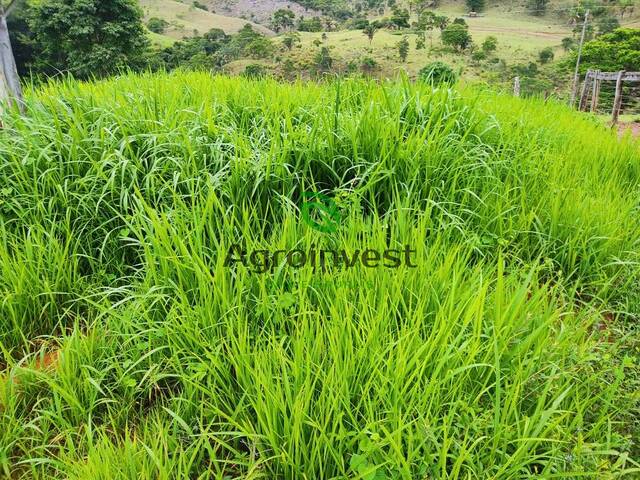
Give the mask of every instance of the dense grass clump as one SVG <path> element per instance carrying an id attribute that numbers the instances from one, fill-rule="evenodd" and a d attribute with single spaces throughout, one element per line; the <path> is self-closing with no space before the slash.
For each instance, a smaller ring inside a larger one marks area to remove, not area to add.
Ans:
<path id="1" fill-rule="evenodd" d="M 179 73 L 128 77 L 98 83 L 60 82 L 30 93 L 26 117 L 8 116 L 0 136 L 0 293 L 0 472 L 18 478 L 258 478 L 309 479 L 601 477 L 638 473 L 638 343 L 633 330 L 640 311 L 638 278 L 640 156 L 637 143 L 616 136 L 559 105 L 399 82 L 380 84 L 351 80 L 327 84 L 292 84 Z M 291 267 L 284 254 L 260 274 L 259 261 L 277 251 L 399 249 L 412 248 L 415 267 Z M 304 192 L 321 192 L 335 199 L 341 219 L 335 231 L 318 232 L 301 219 Z M 227 253 L 238 244 L 248 252 L 262 251 L 253 264 L 226 264 Z"/>

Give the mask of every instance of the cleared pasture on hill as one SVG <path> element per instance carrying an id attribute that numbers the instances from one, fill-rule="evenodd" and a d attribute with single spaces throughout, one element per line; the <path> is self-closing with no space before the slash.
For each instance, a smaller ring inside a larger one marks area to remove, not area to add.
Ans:
<path id="1" fill-rule="evenodd" d="M 186 36 L 193 36 L 195 30 L 201 35 L 214 28 L 222 29 L 227 34 L 237 33 L 246 23 L 251 24 L 255 30 L 267 35 L 273 35 L 272 31 L 265 27 L 244 19 L 216 14 L 193 6 L 193 5 L 171 0 L 139 0 L 147 21 L 151 17 L 157 17 L 165 20 L 171 25 L 167 29 L 165 35 L 175 39 L 180 39 Z"/>
<path id="2" fill-rule="evenodd" d="M 638 277 L 640 153 L 637 146 L 561 105 L 502 97 L 488 91 L 460 92 L 397 81 L 379 84 L 353 80 L 327 84 L 283 84 L 193 73 L 129 76 L 96 84 L 56 83 L 28 95 L 27 116 L 6 118 L 0 137 L 0 293 L 0 337 L 2 372 L 0 383 L 0 471 L 13 478 L 310 478 L 459 478 L 602 477 L 638 473 L 638 397 L 637 337 L 630 334 L 639 314 Z M 268 273 L 255 273 L 255 266 L 225 265 L 228 249 L 235 243 L 251 251 L 413 248 L 416 267 L 368 268 L 359 263 L 325 272 L 288 266 L 280 259 Z M 340 227 L 333 233 L 317 232 L 300 218 L 303 191 L 332 194 L 341 210 Z"/>
<path id="3" fill-rule="evenodd" d="M 379 30 L 371 42 L 360 30 L 344 30 L 326 33 L 326 40 L 322 39 L 322 33 L 301 33 L 301 47 L 290 52 L 282 51 L 283 56 L 289 56 L 301 65 L 311 65 L 319 47 L 313 42 L 321 42 L 320 46 L 327 46 L 330 50 L 331 56 L 342 64 L 347 64 L 353 60 L 359 66 L 364 58 L 369 57 L 378 62 L 379 70 L 383 77 L 393 77 L 401 70 L 414 78 L 422 67 L 434 61 L 443 61 L 455 68 L 463 71 L 466 79 L 478 78 L 483 69 L 473 65 L 470 52 L 456 53 L 442 45 L 439 29 L 433 32 L 433 41 L 427 33 L 425 49 L 416 50 L 417 35 L 411 33 L 407 34 L 386 30 Z M 470 30 L 474 42 L 479 46 L 489 34 L 498 38 L 498 48 L 492 56 L 506 61 L 508 65 L 536 61 L 538 51 L 547 46 L 554 47 L 556 57 L 561 58 L 564 54 L 559 47 L 560 39 L 567 35 L 551 34 L 547 36 L 525 31 L 508 31 L 501 27 L 477 27 L 470 21 Z M 397 44 L 405 36 L 409 39 L 410 47 L 406 62 L 401 62 L 398 52 Z M 491 70 L 490 65 L 483 68 Z"/>

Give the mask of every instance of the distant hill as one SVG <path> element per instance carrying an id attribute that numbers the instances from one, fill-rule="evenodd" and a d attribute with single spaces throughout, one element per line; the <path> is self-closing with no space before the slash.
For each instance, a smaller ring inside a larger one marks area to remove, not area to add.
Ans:
<path id="1" fill-rule="evenodd" d="M 139 0 L 145 16 L 145 21 L 152 17 L 157 17 L 168 21 L 169 25 L 162 36 L 157 35 L 153 37 L 156 42 L 162 44 L 163 40 L 170 43 L 172 39 L 179 39 L 197 34 L 202 34 L 213 28 L 219 28 L 229 34 L 237 33 L 247 22 L 252 25 L 255 30 L 270 36 L 274 35 L 273 31 L 266 27 L 246 19 L 232 16 L 222 15 L 196 7 L 189 3 L 172 0 Z"/>
<path id="2" fill-rule="evenodd" d="M 295 13 L 297 18 L 300 16 L 311 17 L 322 14 L 319 11 L 307 8 L 293 1 L 281 0 L 209 0 L 200 2 L 209 6 L 210 11 L 220 14 L 235 17 L 245 18 L 264 25 L 269 25 L 271 20 L 272 14 L 279 9 L 289 9 Z"/>

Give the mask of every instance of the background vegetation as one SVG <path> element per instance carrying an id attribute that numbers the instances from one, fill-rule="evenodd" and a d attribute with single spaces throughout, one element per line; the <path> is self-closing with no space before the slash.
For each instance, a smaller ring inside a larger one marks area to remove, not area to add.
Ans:
<path id="1" fill-rule="evenodd" d="M 496 2 L 374 0 L 364 2 L 340 0 L 327 2 L 311 0 L 299 3 L 270 0 L 255 5 L 248 0 L 193 2 L 168 0 L 120 0 L 107 7 L 97 0 L 28 0 L 10 17 L 10 28 L 21 74 L 37 79 L 69 73 L 79 78 L 106 77 L 127 68 L 138 70 L 156 70 L 180 68 L 243 74 L 259 65 L 263 74 L 289 80 L 330 75 L 393 78 L 400 69 L 414 79 L 428 65 L 436 61 L 446 63 L 463 80 L 481 81 L 511 89 L 515 75 L 521 77 L 522 94 L 566 97 L 571 83 L 575 52 L 585 13 L 589 9 L 592 16 L 587 29 L 586 68 L 638 70 L 636 28 L 640 23 L 640 10 L 632 0 L 598 1 L 594 0 L 566 3 L 538 0 L 521 4 L 507 0 Z M 487 40 L 491 42 L 491 48 L 484 48 Z"/>

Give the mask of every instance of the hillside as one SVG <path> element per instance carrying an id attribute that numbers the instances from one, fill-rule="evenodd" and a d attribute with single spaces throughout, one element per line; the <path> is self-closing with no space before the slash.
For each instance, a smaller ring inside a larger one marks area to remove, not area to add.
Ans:
<path id="1" fill-rule="evenodd" d="M 314 72 L 317 57 L 323 47 L 328 47 L 333 69 L 340 72 L 364 72 L 379 78 L 392 78 L 399 70 L 406 71 L 413 79 L 425 65 L 435 61 L 443 61 L 452 66 L 466 80 L 508 84 L 519 71 L 542 70 L 540 75 L 526 79 L 525 92 L 566 95 L 570 81 L 569 74 L 563 75 L 551 68 L 539 66 L 539 54 L 543 49 L 552 48 L 554 62 L 561 61 L 568 51 L 560 45 L 563 39 L 574 36 L 574 22 L 570 15 L 575 3 L 565 0 L 553 0 L 548 2 L 545 16 L 533 16 L 523 1 L 491 1 L 477 18 L 468 17 L 466 4 L 459 0 L 443 0 L 433 12 L 446 16 L 451 20 L 457 17 L 464 18 L 468 25 L 474 46 L 461 55 L 442 45 L 438 29 L 428 35 L 426 48 L 418 49 L 418 36 L 410 30 L 402 31 L 380 29 L 371 43 L 360 30 L 346 29 L 346 24 L 334 21 L 334 27 L 322 32 L 312 33 L 300 32 L 301 43 L 291 50 L 282 46 L 282 38 L 286 32 L 275 38 L 276 52 L 268 58 L 250 57 L 228 62 L 223 71 L 234 74 L 243 73 L 249 65 L 258 63 L 271 72 L 288 77 L 294 72 L 306 79 Z M 243 0 L 218 0 L 206 2 L 208 9 L 228 16 L 221 16 L 170 0 L 143 0 L 148 16 L 162 16 L 174 26 L 167 30 L 169 37 L 154 35 L 153 39 L 156 44 L 167 45 L 173 39 L 192 35 L 195 31 L 202 33 L 211 27 L 221 27 L 228 32 L 235 31 L 249 19 L 263 24 L 258 30 L 273 36 L 263 25 L 271 25 L 271 15 L 277 8 L 289 8 L 299 17 L 321 15 L 318 11 L 308 10 L 294 2 Z M 480 49 L 482 43 L 489 35 L 497 38 L 497 49 L 485 58 L 474 58 L 472 52 Z M 625 11 L 622 25 L 636 25 L 640 16 L 640 9 L 632 6 Z M 387 6 L 383 10 L 372 9 L 365 13 L 371 21 L 391 17 L 392 9 Z M 404 36 L 409 42 L 409 50 L 406 61 L 399 61 L 398 44 Z M 619 16 L 619 7 L 609 4 L 602 7 Z M 409 21 L 418 20 L 415 13 Z M 402 6 L 407 6 L 406 2 L 398 2 Z"/>
<path id="2" fill-rule="evenodd" d="M 240 18 L 245 18 L 267 26 L 270 26 L 273 13 L 279 9 L 289 9 L 298 17 L 302 16 L 309 17 L 321 15 L 321 12 L 312 9 L 306 8 L 291 0 L 203 0 L 203 3 L 209 6 L 209 10 L 217 13 Z"/>
<path id="3" fill-rule="evenodd" d="M 300 64 L 310 64 L 318 48 L 314 42 L 329 47 L 335 59 L 343 65 L 354 61 L 358 67 L 365 57 L 373 58 L 378 63 L 378 75 L 391 78 L 399 69 L 405 71 L 413 78 L 422 67 L 435 60 L 441 60 L 464 72 L 464 77 L 468 79 L 477 79 L 487 66 L 474 66 L 468 55 L 455 54 L 442 48 L 439 32 L 433 32 L 433 44 L 437 50 L 431 51 L 427 48 L 421 51 L 415 48 L 417 36 L 413 34 L 404 35 L 384 30 L 377 32 L 372 42 L 360 31 L 346 30 L 326 33 L 326 40 L 322 39 L 322 33 L 301 33 L 302 48 L 294 50 L 289 56 Z M 565 53 L 560 46 L 561 39 L 570 35 L 570 30 L 560 25 L 546 26 L 538 22 L 514 21 L 486 16 L 488 17 L 468 19 L 469 29 L 474 41 L 479 45 L 489 34 L 498 38 L 498 47 L 493 58 L 503 59 L 510 64 L 536 61 L 538 52 L 545 47 L 553 47 L 557 59 L 561 58 Z M 397 44 L 404 36 L 410 40 L 409 54 L 406 62 L 399 62 Z M 431 44 L 428 36 L 427 45 Z"/>
<path id="4" fill-rule="evenodd" d="M 216 14 L 179 1 L 169 0 L 139 0 L 146 20 L 152 17 L 162 18 L 170 24 L 163 35 L 173 39 L 178 39 L 199 34 L 203 34 L 213 28 L 219 28 L 229 34 L 235 33 L 241 29 L 245 24 L 250 23 L 255 30 L 267 35 L 273 35 L 272 31 L 266 27 L 241 18 Z"/>
<path id="5" fill-rule="evenodd" d="M 380 82 L 358 79 L 288 83 L 180 72 L 123 76 L 99 82 L 54 81 L 26 93 L 26 116 L 13 111 L 3 117 L 0 143 L 0 473 L 10 479 L 226 479 L 400 479 L 633 478 L 640 473 L 639 422 L 640 220 L 638 216 L 639 144 L 554 101 L 512 98 L 483 89 L 434 88 L 402 78 Z"/>

